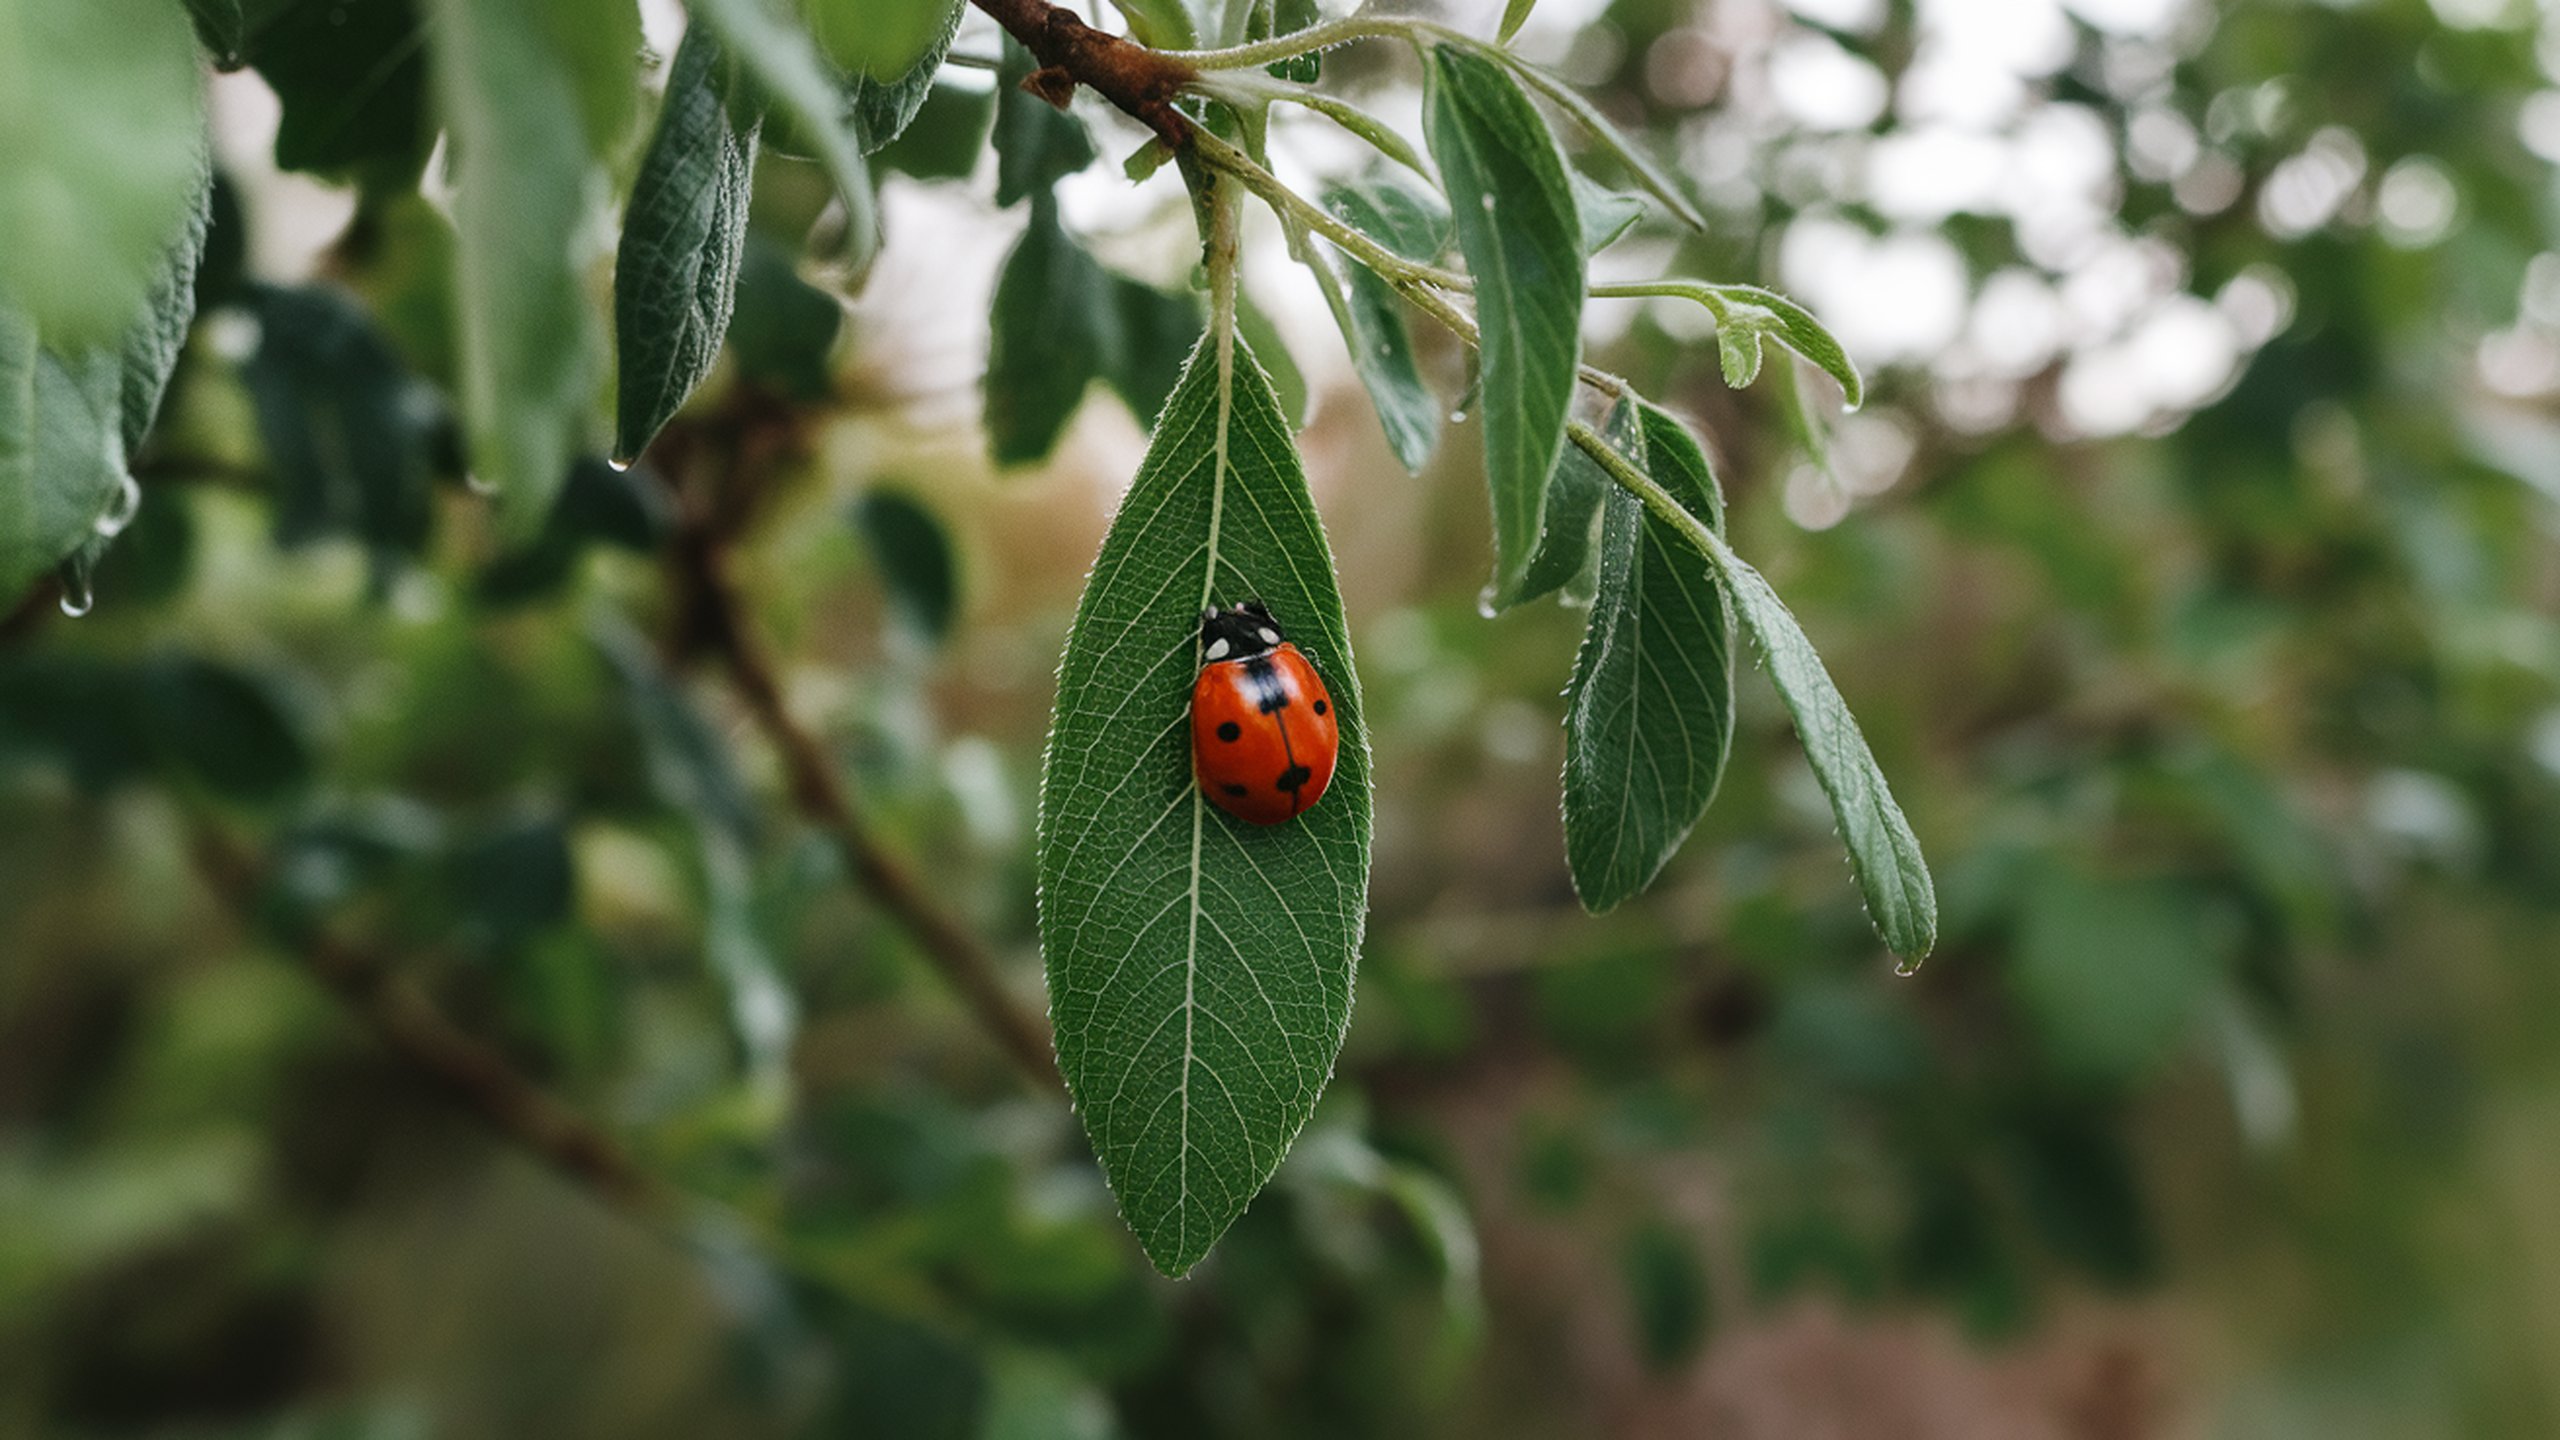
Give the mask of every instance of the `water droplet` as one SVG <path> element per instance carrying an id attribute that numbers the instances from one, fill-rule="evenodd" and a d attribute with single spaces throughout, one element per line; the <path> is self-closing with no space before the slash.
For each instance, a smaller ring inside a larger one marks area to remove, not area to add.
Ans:
<path id="1" fill-rule="evenodd" d="M 1495 588 L 1489 584 L 1479 594 L 1477 601 L 1477 610 L 1481 618 L 1492 619 L 1499 617 L 1500 611 L 1495 602 Z"/>
<path id="2" fill-rule="evenodd" d="M 465 473 L 464 483 L 467 490 L 474 495 L 485 497 L 493 497 L 499 494 L 499 489 L 496 484 L 474 471 Z"/>
<path id="3" fill-rule="evenodd" d="M 59 606 L 62 613 L 69 618 L 80 618 L 90 613 L 94 605 L 94 596 L 88 567 L 75 558 L 61 564 L 58 575 L 62 590 Z"/>
<path id="4" fill-rule="evenodd" d="M 1912 958 L 1897 959 L 1894 968 L 1894 972 L 1897 976 L 1910 977 L 1916 974 L 1920 968 L 1920 961 Z"/>
<path id="5" fill-rule="evenodd" d="M 1451 411 L 1449 418 L 1449 424 L 1458 425 L 1466 423 L 1468 417 L 1466 411 L 1461 409 Z"/>
<path id="6" fill-rule="evenodd" d="M 106 507 L 93 521 L 93 531 L 102 538 L 112 539 L 128 527 L 138 512 L 142 501 L 141 490 L 135 478 L 129 474 L 122 476 L 119 488 Z"/>
<path id="7" fill-rule="evenodd" d="M 1496 211 L 1497 205 L 1495 196 L 1489 193 L 1481 197 L 1482 209 L 1490 215 Z"/>
<path id="8" fill-rule="evenodd" d="M 606 463 L 611 470 L 617 474 L 629 472 L 633 465 L 633 460 L 618 457 L 608 458 Z"/>

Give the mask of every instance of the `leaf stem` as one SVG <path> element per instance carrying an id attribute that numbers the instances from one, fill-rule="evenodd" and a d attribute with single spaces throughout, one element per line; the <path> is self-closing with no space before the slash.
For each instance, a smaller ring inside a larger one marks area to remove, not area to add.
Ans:
<path id="1" fill-rule="evenodd" d="M 1229 175 L 1268 204 L 1327 239 L 1390 282 L 1414 282 L 1448 291 L 1473 292 L 1473 277 L 1402 257 L 1300 196 L 1238 149 L 1204 130 L 1196 130 L 1191 144 L 1204 163 Z"/>
<path id="2" fill-rule="evenodd" d="M 1354 16 L 1264 40 L 1227 48 L 1161 53 L 1198 71 L 1250 69 L 1364 39 L 1395 38 L 1418 42 L 1424 37 L 1451 38 L 1458 33 L 1432 23 L 1408 18 Z"/>

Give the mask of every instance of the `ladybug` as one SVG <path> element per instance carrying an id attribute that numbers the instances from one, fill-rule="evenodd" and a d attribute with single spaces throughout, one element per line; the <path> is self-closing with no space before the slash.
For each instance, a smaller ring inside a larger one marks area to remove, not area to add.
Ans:
<path id="1" fill-rule="evenodd" d="M 1337 719 L 1329 692 L 1312 663 L 1285 635 L 1264 604 L 1249 600 L 1225 610 L 1209 609 L 1201 617 L 1202 666 L 1193 688 L 1190 713 L 1195 775 L 1204 794 L 1223 810 L 1251 824 L 1272 825 L 1289 820 L 1318 802 L 1334 773 L 1339 743 Z"/>

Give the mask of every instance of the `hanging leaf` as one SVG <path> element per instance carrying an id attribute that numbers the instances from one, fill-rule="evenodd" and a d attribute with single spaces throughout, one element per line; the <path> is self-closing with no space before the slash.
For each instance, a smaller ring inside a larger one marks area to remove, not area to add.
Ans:
<path id="1" fill-rule="evenodd" d="M 1567 695 L 1563 812 L 1568 864 L 1578 896 L 1593 913 L 1607 910 L 1647 888 L 1702 815 L 1721 780 L 1733 733 L 1732 621 L 1708 563 L 1683 535 L 1614 483 L 1605 492 L 1593 606 Z M 1642 429 L 1639 445 L 1621 452 L 1643 463 L 1658 485 L 1701 522 L 1721 533 L 1724 508 L 1704 453 L 1680 423 L 1640 399 L 1630 403 Z"/>
<path id="2" fill-rule="evenodd" d="M 192 26 L 182 9 L 163 0 L 0 0 L 0 307 L 19 310 L 57 352 L 114 344 L 135 322 L 174 242 L 199 208 L 204 173 L 202 87 Z"/>
<path id="3" fill-rule="evenodd" d="M 731 319 L 745 234 L 757 131 L 737 125 L 722 90 L 723 65 L 716 41 L 707 26 L 689 29 L 676 54 L 654 134 L 642 159 L 624 218 L 615 273 L 618 416 L 614 454 L 626 464 L 635 459 L 711 369 Z"/>
<path id="4" fill-rule="evenodd" d="M 1687 532 L 1714 564 L 1745 630 L 1750 633 L 1792 718 L 1808 760 L 1829 801 L 1871 920 L 1884 940 L 1908 964 L 1916 964 L 1935 946 L 1937 925 L 1935 890 L 1919 845 L 1853 717 L 1811 643 L 1778 596 L 1756 569 L 1743 562 L 1713 529 Z"/>
<path id="5" fill-rule="evenodd" d="M 874 198 L 858 121 L 808 34 L 767 0 L 692 0 L 698 19 L 714 28 L 724 48 L 753 83 L 769 114 L 776 116 L 798 143 L 809 146 L 826 172 L 845 209 L 850 263 L 858 272 L 875 254 L 879 237 Z"/>
<path id="6" fill-rule="evenodd" d="M 1319 255 L 1311 265 L 1394 454 L 1410 473 L 1419 473 L 1436 447 L 1443 416 L 1440 402 L 1420 373 L 1404 302 L 1391 285 L 1368 268 L 1345 259 L 1330 261 Z M 1329 188 L 1323 200 L 1327 210 L 1411 259 L 1431 261 L 1447 246 L 1447 218 L 1401 183 L 1379 174 Z"/>
<path id="7" fill-rule="evenodd" d="M 908 494 L 895 490 L 873 490 L 856 503 L 854 517 L 897 617 L 926 642 L 938 645 L 947 635 L 958 603 L 958 563 L 948 532 L 933 512 Z"/>
<path id="8" fill-rule="evenodd" d="M 848 102 L 863 152 L 874 154 L 903 135 L 925 104 L 966 11 L 965 0 L 930 0 L 907 6 L 908 13 L 939 11 L 924 43 L 902 68 L 882 78 L 863 68 L 849 66 Z M 843 9 L 843 0 L 837 0 L 836 9 Z"/>
<path id="9" fill-rule="evenodd" d="M 1513 38 L 1535 9 L 1538 0 L 1508 0 L 1497 34 L 1498 39 L 1506 45 Z"/>
<path id="10" fill-rule="evenodd" d="M 582 442 L 602 363 L 599 327 L 584 292 L 578 237 L 585 230 L 596 155 L 605 137 L 589 127 L 610 114 L 591 94 L 590 75 L 609 64 L 629 67 L 637 17 L 613 0 L 571 0 L 563 5 L 523 6 L 512 0 L 430 0 L 439 96 L 453 147 L 458 187 L 454 207 L 464 397 L 474 470 L 500 491 L 502 523 L 519 542 L 536 536 Z"/>
<path id="11" fill-rule="evenodd" d="M 115 346 L 58 342 L 27 315 L 0 304 L 0 607 L 12 603 L 31 581 L 55 566 L 75 561 L 83 579 L 139 500 L 127 467 L 151 427 L 191 323 L 210 200 L 210 168 L 199 150 L 195 193 L 190 208 L 144 289 L 144 307 Z"/>
<path id="12" fill-rule="evenodd" d="M 1198 300 L 1188 294 L 1173 294 L 1116 274 L 1111 279 L 1118 330 L 1113 359 L 1106 377 L 1142 424 L 1152 426 L 1179 381 L 1185 356 L 1196 346 L 1204 324 Z"/>
<path id="13" fill-rule="evenodd" d="M 856 82 L 851 96 L 859 103 L 864 82 L 888 87 L 906 81 L 931 51 L 947 45 L 958 24 L 964 0 L 799 0 L 799 7 L 823 55 Z"/>
<path id="14" fill-rule="evenodd" d="M 441 404 L 430 389 L 406 368 L 361 304 L 331 287 L 259 287 L 252 296 L 261 342 L 243 371 L 275 484 L 274 519 L 277 543 L 289 547 L 336 535 L 356 537 L 382 562 L 423 550 L 433 517 L 433 451 L 443 418 Z"/>
<path id="15" fill-rule="evenodd" d="M 1269 1179 L 1325 1088 L 1347 1024 L 1352 973 L 1364 917 L 1371 820 L 1367 750 L 1358 684 L 1330 559 L 1289 429 L 1269 381 L 1241 343 L 1213 331 L 1194 354 L 1103 546 L 1069 634 L 1043 782 L 1040 827 L 1041 931 L 1061 1067 L 1121 1209 L 1152 1261 L 1169 1275 L 1190 1271 Z M 1186 718 L 1203 606 L 1262 599 L 1323 674 L 1336 704 L 1342 744 L 1336 777 L 1320 803 L 1284 825 L 1251 827 L 1206 802 L 1194 783 Z"/>
<path id="16" fill-rule="evenodd" d="M 1459 247 L 1476 282 L 1481 342 L 1481 407 L 1496 556 L 1493 591 L 1505 599 L 1514 594 L 1539 541 L 1547 481 L 1558 461 L 1580 357 L 1580 317 L 1585 285 L 1581 218 L 1555 142 L 1534 107 L 1501 66 L 1474 51 L 1443 45 L 1431 49 L 1426 73 L 1425 134 L 1446 183 Z"/>
<path id="17" fill-rule="evenodd" d="M 1115 353 L 1118 326 L 1111 278 L 1059 224 L 1054 196 L 1044 189 L 1033 196 L 1031 223 L 1000 273 L 994 299 L 985 398 L 985 423 L 993 458 L 1000 465 L 1020 465 L 1044 459 L 1052 450 L 1094 380 L 1103 373 Z"/>
<path id="18" fill-rule="evenodd" d="M 1569 173 L 1581 220 L 1584 248 L 1587 254 L 1595 255 L 1613 245 L 1627 234 L 1641 219 L 1646 211 L 1643 201 L 1637 197 L 1612 191 L 1574 169 Z"/>

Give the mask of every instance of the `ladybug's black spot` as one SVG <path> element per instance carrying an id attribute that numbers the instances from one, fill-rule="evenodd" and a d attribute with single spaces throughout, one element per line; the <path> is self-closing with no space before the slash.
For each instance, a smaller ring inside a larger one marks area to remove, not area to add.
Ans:
<path id="1" fill-rule="evenodd" d="M 1225 742 L 1234 742 L 1240 739 L 1241 733 L 1240 727 L 1236 722 L 1228 721 L 1218 725 L 1216 732 L 1218 739 Z"/>
<path id="2" fill-rule="evenodd" d="M 1322 699 L 1318 699 L 1312 704 L 1313 713 L 1319 716 L 1326 714 L 1328 710 L 1328 702 Z"/>
<path id="3" fill-rule="evenodd" d="M 1224 783 L 1221 787 L 1224 792 L 1231 796 L 1241 797 L 1248 793 L 1248 788 L 1244 785 L 1232 783 Z"/>
<path id="4" fill-rule="evenodd" d="M 1304 766 L 1292 764 L 1281 773 L 1275 787 L 1278 791 L 1293 792 L 1307 784 L 1312 777 L 1310 770 Z"/>

